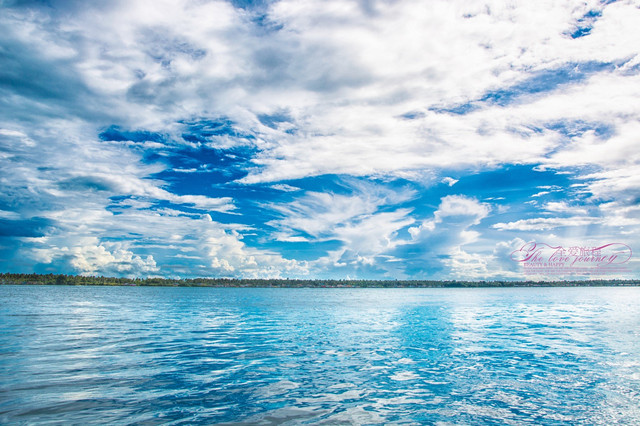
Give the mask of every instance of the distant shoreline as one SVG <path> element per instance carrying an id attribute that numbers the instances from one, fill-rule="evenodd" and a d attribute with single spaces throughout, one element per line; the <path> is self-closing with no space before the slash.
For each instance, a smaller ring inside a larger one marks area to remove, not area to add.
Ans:
<path id="1" fill-rule="evenodd" d="M 79 285 L 120 286 L 169 287 L 268 288 L 494 288 L 527 287 L 623 287 L 640 286 L 640 280 L 604 280 L 600 279 L 588 280 L 528 281 L 476 281 L 454 280 L 449 281 L 437 280 L 360 280 L 282 279 L 244 279 L 222 278 L 169 279 L 161 278 L 126 278 L 95 276 L 41 274 L 27 274 L 1 273 L 0 278 L 0 285 Z"/>

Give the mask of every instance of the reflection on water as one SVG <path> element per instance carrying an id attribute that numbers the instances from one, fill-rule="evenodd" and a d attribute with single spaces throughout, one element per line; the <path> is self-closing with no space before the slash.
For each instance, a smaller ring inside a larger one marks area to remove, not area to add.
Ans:
<path id="1" fill-rule="evenodd" d="M 616 424 L 640 424 L 640 288 L 416 289 L 252 289 L 0 286 L 0 423 L 58 422 L 62 423 L 231 424 L 359 424 L 392 423 L 419 424 Z"/>

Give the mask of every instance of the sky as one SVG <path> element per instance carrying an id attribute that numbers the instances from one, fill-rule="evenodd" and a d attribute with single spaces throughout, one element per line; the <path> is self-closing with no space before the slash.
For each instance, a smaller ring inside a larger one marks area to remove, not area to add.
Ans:
<path id="1" fill-rule="evenodd" d="M 640 213 L 640 1 L 464 1 L 306 0 L 154 1 L 0 0 L 0 271 L 143 277 L 502 280 L 590 278 L 639 278 Z M 627 255 L 620 271 L 526 270 L 521 253 L 532 242 L 541 247 L 588 249 L 608 245 Z"/>

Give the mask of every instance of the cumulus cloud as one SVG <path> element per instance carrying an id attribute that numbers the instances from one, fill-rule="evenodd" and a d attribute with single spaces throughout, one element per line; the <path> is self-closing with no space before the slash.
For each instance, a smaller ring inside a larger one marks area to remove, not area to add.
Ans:
<path id="1" fill-rule="evenodd" d="M 453 195 L 442 198 L 439 208 L 434 214 L 434 219 L 436 223 L 441 222 L 446 218 L 449 219 L 453 217 L 460 218 L 470 219 L 470 224 L 477 224 L 490 213 L 490 209 L 486 203 L 479 203 L 478 201 L 468 197 L 456 195 Z"/>
<path id="2" fill-rule="evenodd" d="M 439 206 L 433 215 L 433 219 L 423 221 L 419 227 L 408 228 L 413 240 L 420 240 L 426 236 L 428 237 L 438 228 L 441 233 L 443 228 L 437 225 L 444 222 L 448 225 L 455 225 L 463 231 L 460 235 L 464 235 L 473 238 L 474 233 L 467 233 L 466 229 L 470 226 L 477 224 L 489 214 L 490 210 L 489 206 L 485 203 L 480 203 L 475 199 L 460 195 L 450 195 L 442 198 Z"/>
<path id="3" fill-rule="evenodd" d="M 3 131 L 0 137 L 8 157 L 1 163 L 3 192 L 0 196 L 2 210 L 0 230 L 6 225 L 11 232 L 2 232 L 4 258 L 9 259 L 11 270 L 133 276 L 234 276 L 257 277 L 290 275 L 301 276 L 307 273 L 306 263 L 287 259 L 271 251 L 247 247 L 238 231 L 247 226 L 230 223 L 224 224 L 212 220 L 210 214 L 234 212 L 235 206 L 230 197 L 214 197 L 171 192 L 164 180 L 151 178 L 163 169 L 161 164 L 146 164 L 137 154 L 115 143 L 107 143 L 85 136 L 88 132 L 84 124 L 55 120 L 47 122 L 46 130 L 41 128 Z M 177 254 L 190 256 L 176 262 Z M 35 150 L 31 141 L 38 144 Z"/>
<path id="4" fill-rule="evenodd" d="M 410 239 L 396 245 L 395 249 L 387 253 L 396 258 L 404 259 L 402 267 L 406 276 L 419 276 L 423 277 L 434 276 L 441 278 L 449 278 L 457 273 L 462 273 L 464 263 L 470 268 L 465 276 L 477 276 L 476 266 L 482 269 L 481 262 L 473 268 L 467 261 L 471 259 L 480 259 L 485 255 L 468 253 L 462 247 L 477 241 L 481 234 L 473 228 L 489 215 L 491 210 L 489 206 L 473 198 L 461 195 L 450 195 L 442 198 L 438 207 L 430 218 L 422 221 L 421 225 L 408 228 Z M 476 270 L 472 275 L 470 270 Z"/>
<path id="5" fill-rule="evenodd" d="M 459 248 L 454 249 L 443 262 L 450 271 L 451 276 L 456 277 L 467 277 L 467 279 L 474 280 L 486 279 L 489 277 L 497 275 L 500 276 L 504 276 L 503 271 L 499 270 L 490 271 L 489 266 L 489 262 L 491 259 L 481 254 L 472 254 L 463 250 Z"/>
<path id="6" fill-rule="evenodd" d="M 86 275 L 92 275 L 97 274 L 111 276 L 147 276 L 151 275 L 159 270 L 151 254 L 143 258 L 134 254 L 130 251 L 121 247 L 117 244 L 99 243 L 96 238 L 87 238 L 72 247 L 64 247 L 36 248 L 33 252 L 34 258 L 43 264 L 55 264 L 64 269 L 70 268 L 74 271 Z M 113 246 L 110 250 L 107 246 Z"/>
<path id="7" fill-rule="evenodd" d="M 64 271 L 95 274 L 135 275 L 139 276 L 160 275 L 181 277 L 190 276 L 264 277 L 303 276 L 309 272 L 305 262 L 287 259 L 274 252 L 247 247 L 235 225 L 224 225 L 212 221 L 209 215 L 193 217 L 160 210 L 126 209 L 116 216 L 98 207 L 88 212 L 86 206 L 82 209 L 68 209 L 58 214 L 57 221 L 60 232 L 54 232 L 33 241 L 32 245 L 22 251 L 21 256 L 31 258 L 46 269 L 47 265 L 57 267 Z M 118 242 L 103 241 L 94 235 L 108 235 L 110 240 L 118 240 Z M 81 228 L 75 225 L 81 221 Z"/>

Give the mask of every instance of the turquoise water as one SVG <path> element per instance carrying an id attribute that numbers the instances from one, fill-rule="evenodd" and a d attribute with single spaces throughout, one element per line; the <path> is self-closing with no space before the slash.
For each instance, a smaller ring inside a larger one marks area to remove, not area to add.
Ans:
<path id="1" fill-rule="evenodd" d="M 640 288 L 398 289 L 277 289 L 0 286 L 0 424 L 58 423 L 63 424 L 107 423 L 112 424 L 465 424 L 640 424 Z"/>

